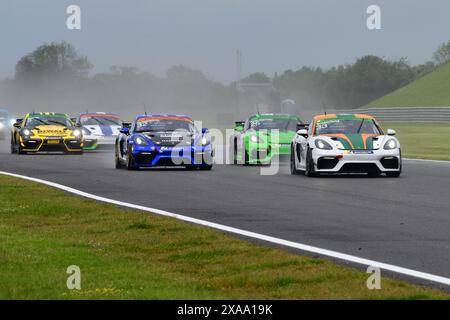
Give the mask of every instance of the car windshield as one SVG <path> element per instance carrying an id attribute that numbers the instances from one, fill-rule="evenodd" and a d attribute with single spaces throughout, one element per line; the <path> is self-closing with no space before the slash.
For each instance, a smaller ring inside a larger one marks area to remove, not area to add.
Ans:
<path id="1" fill-rule="evenodd" d="M 182 130 L 190 132 L 194 132 L 194 126 L 191 121 L 170 119 L 153 119 L 149 118 L 151 119 L 137 120 L 136 125 L 135 132 L 152 132 L 171 131 Z"/>
<path id="2" fill-rule="evenodd" d="M 120 126 L 122 125 L 122 121 L 116 116 L 103 116 L 95 115 L 93 116 L 81 116 L 80 119 L 80 123 L 83 125 L 116 125 Z"/>
<path id="3" fill-rule="evenodd" d="M 70 119 L 60 116 L 62 117 L 54 116 L 46 116 L 44 117 L 31 117 L 27 119 L 26 126 L 33 127 L 39 126 L 42 125 L 58 125 L 67 127 L 71 127 L 72 125 Z"/>
<path id="4" fill-rule="evenodd" d="M 295 131 L 298 120 L 293 118 L 289 119 L 273 119 L 267 118 L 269 119 L 258 119 L 250 120 L 250 129 L 257 130 L 269 130 L 290 131 Z"/>
<path id="5" fill-rule="evenodd" d="M 380 129 L 372 119 L 362 118 L 364 119 L 337 119 L 323 120 L 319 120 L 316 125 L 316 134 L 320 135 L 323 134 L 381 134 Z"/>

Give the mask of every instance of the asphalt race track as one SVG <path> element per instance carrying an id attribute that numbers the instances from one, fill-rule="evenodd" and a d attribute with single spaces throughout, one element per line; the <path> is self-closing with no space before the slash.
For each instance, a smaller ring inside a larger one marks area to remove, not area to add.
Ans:
<path id="1" fill-rule="evenodd" d="M 0 142 L 0 170 L 25 175 L 58 183 L 100 196 L 168 211 L 284 239 L 289 240 L 446 277 L 450 277 L 450 163 L 417 161 L 404 161 L 403 175 L 399 178 L 371 178 L 363 176 L 333 176 L 314 178 L 290 175 L 287 163 L 275 176 L 261 176 L 259 167 L 217 165 L 210 171 L 160 170 L 128 171 L 115 169 L 112 152 L 87 153 L 81 156 L 47 155 L 9 155 L 9 144 Z"/>

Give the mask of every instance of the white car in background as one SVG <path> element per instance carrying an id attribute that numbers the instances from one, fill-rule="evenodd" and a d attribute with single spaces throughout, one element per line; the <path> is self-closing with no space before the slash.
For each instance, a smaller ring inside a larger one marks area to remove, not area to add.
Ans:
<path id="1" fill-rule="evenodd" d="M 119 134 L 122 127 L 123 123 L 119 116 L 115 114 L 103 112 L 87 112 L 79 115 L 75 121 L 77 125 L 82 128 L 84 140 L 84 150 L 95 150 L 102 147 L 107 146 L 113 147 L 115 143 L 116 138 Z"/>

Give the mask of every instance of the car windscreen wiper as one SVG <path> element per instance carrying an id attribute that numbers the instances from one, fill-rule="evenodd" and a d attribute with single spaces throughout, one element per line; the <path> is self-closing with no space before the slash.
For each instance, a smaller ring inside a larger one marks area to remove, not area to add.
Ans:
<path id="1" fill-rule="evenodd" d="M 58 122 L 60 121 L 50 120 L 46 120 L 50 123 L 54 123 L 62 126 L 67 127 L 67 124 L 66 123 Z"/>
<path id="2" fill-rule="evenodd" d="M 363 124 L 365 120 L 364 118 L 361 122 L 361 123 L 357 131 L 357 134 L 359 134 Z"/>

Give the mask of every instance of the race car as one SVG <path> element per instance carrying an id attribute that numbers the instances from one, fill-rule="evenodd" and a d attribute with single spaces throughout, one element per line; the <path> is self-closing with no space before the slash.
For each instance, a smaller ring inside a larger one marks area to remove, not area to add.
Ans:
<path id="1" fill-rule="evenodd" d="M 81 114 L 75 119 L 75 123 L 82 128 L 84 139 L 84 150 L 95 150 L 98 148 L 109 146 L 113 147 L 116 139 L 122 126 L 122 121 L 118 115 L 104 112 L 94 112 L 92 113 L 85 113 Z"/>
<path id="2" fill-rule="evenodd" d="M 72 154 L 83 154 L 83 136 L 81 128 L 77 128 L 67 114 L 53 113 L 31 113 L 26 115 L 24 119 L 17 119 L 12 129 L 11 140 L 11 153 L 25 154 L 26 153 L 49 152 L 54 152 Z"/>
<path id="3" fill-rule="evenodd" d="M 286 114 L 257 114 L 249 117 L 247 121 L 238 121 L 235 125 L 235 133 L 231 138 L 230 149 L 231 159 L 233 159 L 233 164 L 269 164 L 274 156 L 278 156 L 289 155 L 292 140 L 295 135 L 297 123 L 303 123 L 298 116 Z"/>
<path id="4" fill-rule="evenodd" d="M 190 169 L 211 170 L 213 163 L 213 150 L 211 142 L 208 136 L 208 130 L 204 128 L 200 130 L 195 126 L 193 120 L 189 117 L 181 115 L 169 114 L 138 115 L 130 127 L 124 127 L 120 130 L 121 134 L 117 137 L 115 145 L 115 164 L 117 169 L 125 167 L 129 170 L 135 170 L 141 168 L 181 166 Z"/>
<path id="5" fill-rule="evenodd" d="M 8 111 L 4 109 L 0 109 L 0 140 L 4 140 L 7 136 L 8 135 L 10 130 L 9 128 L 11 124 L 10 115 Z"/>
<path id="6" fill-rule="evenodd" d="M 315 116 L 308 129 L 300 129 L 292 141 L 290 167 L 292 174 L 298 174 L 302 172 L 307 176 L 316 176 L 322 173 L 365 173 L 371 176 L 377 176 L 383 173 L 390 177 L 399 177 L 402 169 L 401 147 L 394 130 L 388 129 L 386 133 L 374 117 L 362 114 L 330 114 Z"/>

